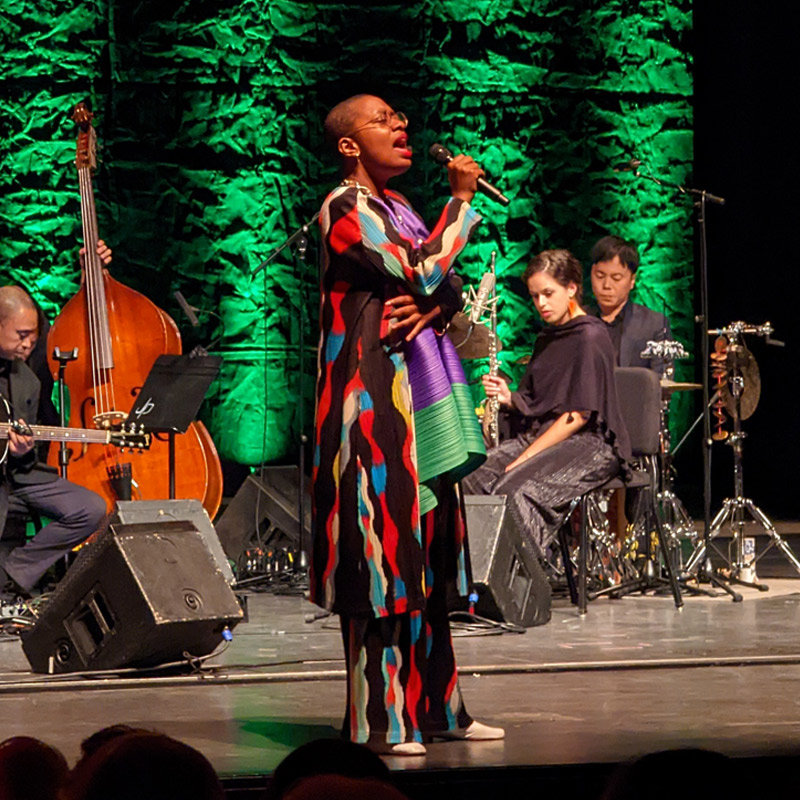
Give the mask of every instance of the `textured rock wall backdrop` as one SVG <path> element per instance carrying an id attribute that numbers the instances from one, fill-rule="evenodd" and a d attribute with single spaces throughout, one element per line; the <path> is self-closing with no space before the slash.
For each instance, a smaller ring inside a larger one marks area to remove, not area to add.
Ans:
<path id="1" fill-rule="evenodd" d="M 80 230 L 73 127 L 66 117 L 73 104 L 87 98 L 95 111 L 102 158 L 95 180 L 101 235 L 114 246 L 113 274 L 173 314 L 185 332 L 185 345 L 213 341 L 226 362 L 203 412 L 223 456 L 246 464 L 292 458 L 298 431 L 299 393 L 304 397 L 306 428 L 310 429 L 315 366 L 317 237 L 313 229 L 305 265 L 286 251 L 255 279 L 250 272 L 315 211 L 337 175 L 322 145 L 321 122 L 329 106 L 357 91 L 377 92 L 408 115 L 417 163 L 396 185 L 433 219 L 446 196 L 446 176 L 425 154 L 433 140 L 475 155 L 513 200 L 507 210 L 478 199 L 485 220 L 460 265 L 469 282 L 477 282 L 495 248 L 501 280 L 500 330 L 506 371 L 518 375 L 517 359 L 529 351 L 538 326 L 519 276 L 531 254 L 544 248 L 569 246 L 586 264 L 592 241 L 610 230 L 639 242 L 643 262 L 637 286 L 638 300 L 669 314 L 678 338 L 692 346 L 692 206 L 653 184 L 610 169 L 634 155 L 667 181 L 686 181 L 692 161 L 691 0 L 470 0 L 431 0 L 397 3 L 183 0 L 7 0 L 0 24 L 2 63 L 0 105 L 0 260 L 4 280 L 22 283 L 53 316 L 80 284 L 77 264 Z M 203 312 L 199 330 L 190 330 L 171 294 L 177 288 Z M 680 397 L 678 428 L 689 415 L 689 398 Z M 679 377 L 691 377 L 692 363 L 681 363 Z M 306 357 L 302 377 L 297 363 L 301 343 Z M 486 366 L 472 362 L 469 370 L 476 375 Z"/>

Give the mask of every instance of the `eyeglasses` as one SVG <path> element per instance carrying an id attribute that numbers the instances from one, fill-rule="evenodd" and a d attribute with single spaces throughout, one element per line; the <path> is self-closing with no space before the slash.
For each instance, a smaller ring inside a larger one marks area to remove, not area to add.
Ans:
<path id="1" fill-rule="evenodd" d="M 373 119 L 347 134 L 347 138 L 364 129 L 371 127 L 383 127 L 392 128 L 394 120 L 404 126 L 408 125 L 408 118 L 403 112 L 399 112 L 383 110 L 376 115 Z"/>

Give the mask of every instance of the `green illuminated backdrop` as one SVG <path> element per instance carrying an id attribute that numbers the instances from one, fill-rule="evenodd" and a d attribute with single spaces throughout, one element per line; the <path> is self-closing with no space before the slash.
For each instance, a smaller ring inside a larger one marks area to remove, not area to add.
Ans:
<path id="1" fill-rule="evenodd" d="M 401 3 L 246 1 L 8 0 L 0 25 L 3 91 L 0 100 L 0 256 L 5 280 L 21 282 L 54 314 L 78 285 L 79 207 L 74 169 L 74 133 L 65 116 L 76 101 L 89 98 L 96 111 L 102 161 L 96 180 L 101 234 L 115 247 L 114 275 L 163 306 L 187 330 L 171 293 L 180 288 L 191 303 L 208 311 L 200 334 L 188 333 L 189 344 L 221 337 L 218 348 L 226 363 L 204 411 L 222 455 L 244 463 L 292 457 L 297 428 L 298 342 L 306 343 L 303 389 L 308 426 L 315 368 L 316 256 L 314 233 L 304 268 L 285 252 L 255 280 L 248 273 L 316 210 L 336 175 L 321 146 L 320 123 L 330 105 L 359 90 L 379 93 L 411 118 L 410 135 L 420 157 L 398 184 L 430 218 L 437 214 L 447 186 L 442 171 L 423 154 L 434 140 L 476 155 L 513 200 L 508 210 L 477 200 L 486 220 L 460 265 L 470 282 L 476 282 L 496 248 L 503 295 L 499 322 L 509 372 L 519 371 L 513 360 L 530 350 L 536 323 L 518 276 L 532 252 L 567 245 L 586 263 L 592 242 L 609 231 L 634 239 L 643 253 L 637 299 L 669 314 L 678 337 L 691 345 L 691 209 L 654 185 L 609 168 L 635 155 L 665 180 L 685 181 L 692 159 L 690 0 L 593 0 L 429 0 Z"/>

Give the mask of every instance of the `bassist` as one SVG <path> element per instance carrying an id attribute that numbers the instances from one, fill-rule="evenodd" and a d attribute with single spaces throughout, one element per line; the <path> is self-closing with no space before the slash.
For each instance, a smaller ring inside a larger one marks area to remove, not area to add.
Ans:
<path id="1" fill-rule="evenodd" d="M 8 457 L 0 466 L 0 589 L 3 600 L 26 596 L 52 564 L 93 533 L 100 525 L 105 515 L 105 501 L 95 493 L 58 477 L 57 472 L 36 460 L 33 437 L 10 431 Z M 13 419 L 30 424 L 36 422 L 41 386 L 40 381 L 24 362 L 33 350 L 39 335 L 39 320 L 35 304 L 29 295 L 18 286 L 2 286 L 0 290 L 0 393 L 10 401 Z M 6 524 L 8 515 L 25 516 L 32 510 L 52 520 L 28 542 L 14 537 Z"/>

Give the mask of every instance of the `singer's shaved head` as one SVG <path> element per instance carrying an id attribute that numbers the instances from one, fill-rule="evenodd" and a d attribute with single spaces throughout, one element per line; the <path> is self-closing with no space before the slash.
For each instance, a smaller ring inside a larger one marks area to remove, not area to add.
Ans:
<path id="1" fill-rule="evenodd" d="M 324 131 L 326 142 L 336 150 L 339 140 L 347 135 L 357 127 L 357 119 L 366 99 L 374 97 L 367 94 L 357 94 L 337 104 L 327 115 L 324 124 Z"/>
<path id="2" fill-rule="evenodd" d="M 360 94 L 351 97 L 335 106 L 328 114 L 324 123 L 326 139 L 339 155 L 343 176 L 371 187 L 379 193 L 388 180 L 406 171 L 411 166 L 412 154 L 406 133 L 407 119 L 402 113 L 396 113 L 388 103 L 378 96 L 367 94 Z"/>

